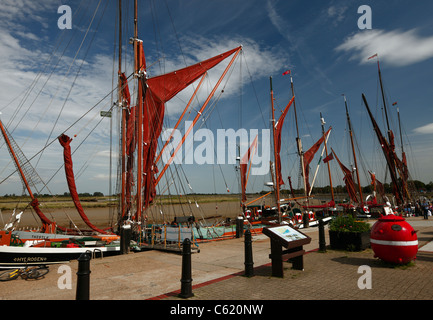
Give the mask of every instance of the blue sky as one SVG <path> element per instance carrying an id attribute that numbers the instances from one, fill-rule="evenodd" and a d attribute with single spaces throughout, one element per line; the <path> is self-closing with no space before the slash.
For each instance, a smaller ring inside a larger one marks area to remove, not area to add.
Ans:
<path id="1" fill-rule="evenodd" d="M 327 127 L 333 126 L 329 144 L 347 165 L 351 163 L 342 93 L 347 97 L 363 170 L 376 171 L 380 180 L 385 181 L 384 161 L 361 99 L 364 92 L 380 124 L 384 125 L 381 110 L 376 60 L 366 60 L 370 56 L 378 52 L 395 135 L 399 143 L 396 109 L 390 105 L 397 101 L 401 114 L 404 136 L 403 145 L 408 155 L 412 178 L 426 182 L 433 181 L 433 92 L 432 88 L 433 54 L 433 4 L 429 1 L 268 1 L 261 0 L 179 1 L 171 0 L 157 1 L 139 0 L 139 37 L 143 40 L 148 65 L 152 64 L 151 75 L 173 70 L 215 55 L 243 44 L 243 54 L 235 66 L 224 94 L 204 126 L 214 131 L 221 128 L 269 129 L 270 112 L 269 77 L 272 75 L 277 113 L 291 99 L 290 78 L 281 74 L 290 68 L 294 80 L 300 132 L 306 150 L 321 136 L 320 113 L 325 117 Z M 62 167 L 62 150 L 54 138 L 82 118 L 67 134 L 76 136 L 71 148 L 80 147 L 74 155 L 76 175 L 83 169 L 77 180 L 78 192 L 108 191 L 109 120 L 105 119 L 97 126 L 99 111 L 109 109 L 111 105 L 110 95 L 97 105 L 111 90 L 113 71 L 117 72 L 117 65 L 113 66 L 113 47 L 116 22 L 116 1 L 62 1 L 56 0 L 36 1 L 4 1 L 0 2 L 0 106 L 1 118 L 26 156 L 30 159 L 50 142 L 44 152 L 33 158 L 31 162 L 52 193 L 62 193 L 67 190 Z M 233 165 L 211 166 L 184 165 L 183 169 L 195 192 L 225 192 L 227 186 L 232 191 L 237 191 L 238 185 Z M 291 176 L 297 188 L 299 163 L 296 157 L 294 117 L 291 109 L 285 123 L 282 151 L 283 177 Z M 59 30 L 57 8 L 63 3 L 72 8 L 73 21 L 72 30 Z M 0 140 L 0 181 L 9 176 L 14 169 L 2 140 Z M 188 96 L 181 95 L 167 105 L 167 127 L 173 124 Z M 358 29 L 360 5 L 370 5 L 372 12 L 372 30 Z M 18 177 L 14 174 L 0 185 L 0 194 L 21 193 L 22 187 Z M 127 42 L 132 35 L 132 1 L 126 1 L 130 6 L 124 12 L 128 27 L 124 32 L 125 48 L 131 49 Z M 252 177 L 249 191 L 263 190 L 263 181 L 269 181 L 269 176 Z M 342 174 L 333 162 L 334 185 L 342 184 Z M 328 185 L 325 171 L 321 170 L 317 185 Z M 125 58 L 124 71 L 130 70 L 130 59 Z M 215 83 L 216 75 L 210 74 L 209 83 Z M 364 173 L 361 178 L 364 185 L 369 183 Z M 95 11 L 94 20 L 86 33 Z"/>

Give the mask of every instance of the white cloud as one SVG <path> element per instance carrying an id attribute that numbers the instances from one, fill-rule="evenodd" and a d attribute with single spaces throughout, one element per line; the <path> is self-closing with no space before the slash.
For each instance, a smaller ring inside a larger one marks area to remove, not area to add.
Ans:
<path id="1" fill-rule="evenodd" d="M 433 134 L 433 123 L 432 123 L 425 125 L 421 127 L 414 129 L 414 132 L 420 134 Z"/>
<path id="2" fill-rule="evenodd" d="M 396 30 L 392 31 L 388 31 L 373 29 L 359 32 L 345 39 L 343 43 L 335 49 L 341 51 L 352 53 L 351 59 L 358 60 L 361 64 L 366 63 L 368 58 L 374 54 L 378 54 L 380 59 L 384 58 L 385 62 L 391 65 L 398 66 L 405 66 L 420 62 L 429 59 L 433 57 L 433 36 L 426 37 L 419 35 L 416 29 L 405 31 Z"/>
<path id="3" fill-rule="evenodd" d="M 346 11 L 347 11 L 348 8 L 349 7 L 340 5 L 338 6 L 337 6 L 334 5 L 329 7 L 326 13 L 327 13 L 328 18 L 332 19 L 334 24 L 335 25 L 344 20 Z"/>

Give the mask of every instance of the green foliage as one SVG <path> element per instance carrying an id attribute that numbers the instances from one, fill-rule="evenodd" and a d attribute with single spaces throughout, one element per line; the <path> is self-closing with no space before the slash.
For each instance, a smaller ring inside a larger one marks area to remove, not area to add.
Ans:
<path id="1" fill-rule="evenodd" d="M 353 216 L 349 215 L 347 216 L 339 216 L 335 218 L 331 221 L 329 226 L 329 230 L 343 232 L 366 232 L 370 231 L 371 227 L 370 224 L 364 221 L 356 220 Z"/>

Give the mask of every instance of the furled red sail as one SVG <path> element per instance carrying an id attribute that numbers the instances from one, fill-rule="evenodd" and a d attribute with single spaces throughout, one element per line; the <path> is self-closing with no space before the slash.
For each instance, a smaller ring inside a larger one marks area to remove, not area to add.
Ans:
<path id="1" fill-rule="evenodd" d="M 248 150 L 242 158 L 240 162 L 241 187 L 242 189 L 242 202 L 246 202 L 247 198 L 246 197 L 246 187 L 248 179 L 249 173 L 247 177 L 247 170 L 248 164 L 252 158 L 252 156 L 256 153 L 257 147 L 257 142 L 258 136 L 256 136 Z"/>
<path id="2" fill-rule="evenodd" d="M 98 228 L 91 223 L 85 213 L 82 207 L 79 199 L 74 176 L 72 159 L 71 152 L 70 144 L 72 140 L 71 138 L 64 134 L 62 134 L 58 139 L 60 143 L 64 149 L 64 159 L 65 171 L 69 190 L 75 206 L 79 214 L 85 223 L 93 230 L 100 233 L 106 233 L 105 231 Z"/>
<path id="3" fill-rule="evenodd" d="M 338 163 L 339 163 L 340 167 L 344 174 L 344 178 L 343 179 L 345 183 L 347 191 L 351 200 L 356 203 L 358 203 L 358 200 L 356 195 L 356 191 L 355 184 L 352 177 L 352 172 L 340 162 L 339 158 L 336 156 L 335 152 L 331 149 L 334 156 Z"/>
<path id="4" fill-rule="evenodd" d="M 306 152 L 304 154 L 304 168 L 305 172 L 306 190 L 308 195 L 310 190 L 309 175 L 309 165 L 313 159 L 320 146 L 323 142 L 326 136 L 328 136 L 329 133 L 331 129 L 330 127 L 327 132 Z"/>
<path id="5" fill-rule="evenodd" d="M 295 97 L 292 97 L 292 98 L 284 110 L 282 114 L 277 122 L 275 126 L 276 131 L 275 132 L 276 136 L 275 139 L 276 157 L 275 161 L 277 165 L 278 170 L 279 171 L 275 173 L 278 174 L 279 180 L 278 180 L 280 185 L 283 185 L 284 183 L 282 176 L 281 169 L 280 151 L 281 147 L 281 133 L 284 121 L 289 109 L 293 102 Z"/>
<path id="6" fill-rule="evenodd" d="M 399 187 L 398 186 L 398 181 L 395 172 L 395 164 L 393 156 L 394 154 L 390 146 L 384 137 L 371 112 L 364 94 L 361 94 L 365 105 L 373 126 L 375 132 L 381 146 L 390 171 L 391 177 L 393 184 L 393 192 L 396 197 L 398 203 L 402 202 L 402 195 Z M 393 140 L 391 143 L 393 144 Z"/>

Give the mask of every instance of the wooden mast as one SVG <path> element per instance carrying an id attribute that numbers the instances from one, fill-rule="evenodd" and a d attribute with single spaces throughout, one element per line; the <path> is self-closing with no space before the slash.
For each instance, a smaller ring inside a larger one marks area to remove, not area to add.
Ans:
<path id="1" fill-rule="evenodd" d="M 119 39 L 118 46 L 119 44 L 118 53 L 118 105 L 120 109 L 121 115 L 121 190 L 120 209 L 122 219 L 125 215 L 126 207 L 126 196 L 125 192 L 126 188 L 126 114 L 127 110 L 123 103 L 121 74 L 122 52 L 122 4 L 121 0 L 118 1 L 119 9 Z"/>
<path id="2" fill-rule="evenodd" d="M 388 141 L 392 149 L 391 152 L 392 161 L 394 165 L 392 167 L 388 168 L 393 171 L 391 175 L 392 175 L 396 176 L 397 170 L 403 181 L 404 178 L 402 174 L 396 165 L 396 160 L 394 156 L 394 144 L 392 131 L 391 131 L 389 123 L 387 107 L 384 90 L 379 60 L 378 56 L 377 58 L 378 73 L 381 92 L 384 111 L 386 120 L 388 137 Z M 403 195 L 405 190 L 402 192 L 396 180 L 395 184 L 395 188 L 398 189 L 398 193 L 403 197 Z M 403 198 L 402 198 L 400 200 L 403 204 L 404 200 Z M 399 200 L 397 197 L 397 202 L 399 202 Z"/>
<path id="3" fill-rule="evenodd" d="M 353 140 L 353 136 L 350 118 L 347 105 L 347 101 L 345 95 L 343 95 L 345 104 L 346 114 L 347 119 L 349 128 L 349 132 L 351 141 L 352 151 L 354 159 L 354 162 L 356 174 L 358 185 L 358 189 L 360 197 L 360 204 L 362 207 L 363 203 L 363 197 L 361 183 L 360 184 L 359 169 L 357 163 L 357 161 L 354 144 Z"/>
<path id="4" fill-rule="evenodd" d="M 271 102 L 272 124 L 273 141 L 274 153 L 274 160 L 275 172 L 274 187 L 277 207 L 278 215 L 278 221 L 280 222 L 282 221 L 280 205 L 280 191 L 279 170 L 280 170 L 279 165 L 277 160 L 276 139 L 276 121 L 275 116 L 274 101 L 273 90 L 272 81 L 272 77 L 270 77 L 270 92 Z"/>
<path id="5" fill-rule="evenodd" d="M 299 130 L 297 117 L 296 104 L 295 99 L 293 102 L 294 111 L 295 115 L 295 120 L 297 135 L 296 140 L 297 144 L 298 154 L 300 158 L 300 161 L 304 186 L 304 195 L 306 199 L 307 205 L 308 207 L 308 203 L 307 186 L 306 175 L 304 163 L 304 154 L 302 146 L 302 143 L 299 134 Z M 294 91 L 294 86 L 293 79 L 291 74 L 290 72 L 291 86 L 292 96 L 294 97 L 295 96 Z"/>
<path id="6" fill-rule="evenodd" d="M 327 140 L 327 138 L 325 137 L 325 133 L 324 124 L 325 124 L 324 117 L 323 119 L 321 112 L 320 114 L 322 131 L 322 134 L 324 138 L 325 156 L 328 157 Z M 328 160 L 327 165 L 329 178 L 331 191 L 331 197 L 335 208 L 335 202 L 333 186 L 332 182 L 332 178 L 331 174 L 329 161 Z"/>
<path id="7" fill-rule="evenodd" d="M 143 121 L 142 123 L 143 117 L 143 87 L 139 82 L 138 86 L 137 103 L 137 143 L 137 185 L 136 208 L 135 220 L 136 222 L 140 221 L 142 212 L 143 202 L 142 190 L 143 170 Z M 134 58 L 134 70 L 135 76 L 140 82 L 140 65 L 138 45 L 138 13 L 137 0 L 135 0 L 134 3 Z"/>

